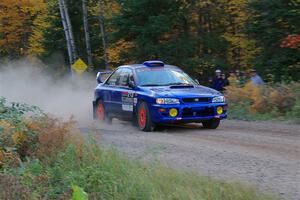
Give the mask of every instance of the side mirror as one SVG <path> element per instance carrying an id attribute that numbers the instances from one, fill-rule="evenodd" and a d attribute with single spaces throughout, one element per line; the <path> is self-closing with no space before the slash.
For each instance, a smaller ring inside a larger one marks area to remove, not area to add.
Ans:
<path id="1" fill-rule="evenodd" d="M 135 86 L 135 84 L 133 80 L 130 80 L 128 84 L 128 85 L 130 88 L 134 88 Z"/>
<path id="2" fill-rule="evenodd" d="M 96 76 L 96 80 L 98 84 L 103 83 L 101 76 L 101 74 L 99 71 Z"/>

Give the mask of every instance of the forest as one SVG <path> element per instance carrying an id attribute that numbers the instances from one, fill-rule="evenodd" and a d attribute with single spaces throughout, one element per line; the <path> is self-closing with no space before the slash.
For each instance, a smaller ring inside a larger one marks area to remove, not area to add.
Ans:
<path id="1" fill-rule="evenodd" d="M 120 65 L 128 63 L 139 63 L 151 59 L 158 59 L 181 67 L 203 83 L 214 74 L 215 69 L 220 69 L 226 72 L 237 69 L 246 72 L 254 67 L 266 82 L 285 82 L 298 81 L 300 77 L 300 0 L 155 0 L 20 0 L 16 1 L 8 0 L 0 0 L 0 61 L 14 60 L 26 57 L 30 60 L 41 60 L 48 69 L 64 74 L 68 72 L 70 67 L 78 58 L 82 58 L 89 66 L 89 71 L 95 71 L 103 69 L 113 69 Z"/>

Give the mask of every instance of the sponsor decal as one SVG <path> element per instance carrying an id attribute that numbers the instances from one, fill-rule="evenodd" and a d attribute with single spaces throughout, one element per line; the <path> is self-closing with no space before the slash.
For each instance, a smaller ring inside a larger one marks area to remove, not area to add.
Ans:
<path id="1" fill-rule="evenodd" d="M 128 111 L 132 112 L 133 110 L 133 105 L 130 105 L 122 104 L 122 110 L 124 111 Z"/>
<path id="2" fill-rule="evenodd" d="M 132 92 L 131 92 L 126 91 L 122 92 L 122 110 L 124 111 L 128 111 L 132 112 L 133 110 L 134 99 L 133 96 L 134 98 L 134 93 Z"/>

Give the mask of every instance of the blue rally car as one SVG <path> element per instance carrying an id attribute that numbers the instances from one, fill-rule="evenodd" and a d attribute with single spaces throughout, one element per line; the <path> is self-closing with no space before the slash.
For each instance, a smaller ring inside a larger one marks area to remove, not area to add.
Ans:
<path id="1" fill-rule="evenodd" d="M 142 64 L 126 65 L 119 67 L 109 75 L 107 79 L 103 82 L 101 76 L 101 71 L 97 75 L 97 80 L 98 84 L 95 90 L 95 97 L 93 103 L 94 117 L 101 121 L 110 122 L 114 118 L 129 120 L 136 122 L 140 130 L 145 131 L 152 131 L 155 126 L 162 124 L 178 124 L 183 123 L 198 122 L 203 124 L 204 128 L 215 129 L 219 126 L 220 120 L 227 117 L 227 106 L 224 96 L 217 91 L 200 85 L 178 67 L 164 64 L 162 61 L 147 61 Z"/>

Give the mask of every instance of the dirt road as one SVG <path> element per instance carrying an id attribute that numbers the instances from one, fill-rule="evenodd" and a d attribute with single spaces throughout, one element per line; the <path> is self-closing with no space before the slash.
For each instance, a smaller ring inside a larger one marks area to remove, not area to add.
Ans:
<path id="1" fill-rule="evenodd" d="M 131 157 L 144 161 L 158 161 L 174 168 L 182 170 L 189 170 L 196 171 L 203 175 L 207 175 L 215 178 L 233 181 L 237 180 L 243 182 L 253 185 L 262 191 L 271 193 L 282 199 L 300 200 L 300 127 L 296 125 L 288 125 L 272 123 L 263 123 L 236 121 L 228 121 L 223 122 L 220 128 L 216 130 L 208 130 L 202 129 L 200 125 L 192 125 L 189 127 L 166 127 L 152 133 L 144 133 L 139 131 L 126 122 L 114 121 L 112 125 L 99 125 L 98 131 L 101 132 L 102 143 L 109 146 L 113 146 Z"/>

